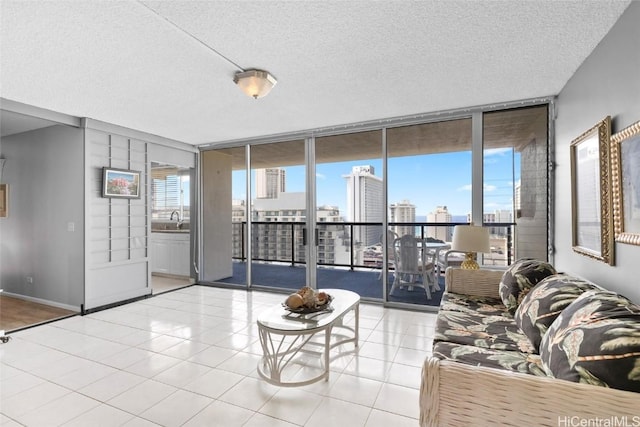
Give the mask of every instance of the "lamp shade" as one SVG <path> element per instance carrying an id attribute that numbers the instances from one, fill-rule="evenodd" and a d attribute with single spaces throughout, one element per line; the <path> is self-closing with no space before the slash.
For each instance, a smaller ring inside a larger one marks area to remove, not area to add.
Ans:
<path id="1" fill-rule="evenodd" d="M 454 227 L 453 238 L 451 248 L 453 250 L 468 252 L 475 252 L 486 253 L 490 251 L 490 246 L 489 229 L 481 226 L 465 225 L 459 225 Z"/>
<path id="2" fill-rule="evenodd" d="M 237 72 L 234 77 L 234 81 L 244 93 L 256 99 L 267 95 L 278 81 L 269 72 L 262 70 L 252 69 L 244 71 Z"/>

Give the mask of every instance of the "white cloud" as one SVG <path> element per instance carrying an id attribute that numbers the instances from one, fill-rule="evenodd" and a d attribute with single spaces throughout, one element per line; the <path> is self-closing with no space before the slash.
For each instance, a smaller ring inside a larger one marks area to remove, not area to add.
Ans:
<path id="1" fill-rule="evenodd" d="M 513 148 L 509 147 L 503 147 L 505 148 L 500 148 L 488 149 L 484 150 L 484 157 L 495 156 L 493 155 L 503 156 L 507 154 L 510 154 L 513 150 Z"/>
<path id="2" fill-rule="evenodd" d="M 471 191 L 472 189 L 472 185 L 470 184 L 468 184 L 457 188 L 457 191 Z M 493 185 L 485 184 L 484 187 L 484 191 L 487 192 L 495 191 L 497 188 L 497 187 Z"/>
<path id="3" fill-rule="evenodd" d="M 316 178 L 320 179 L 324 179 L 322 180 L 326 179 L 326 175 L 320 173 L 316 173 Z"/>

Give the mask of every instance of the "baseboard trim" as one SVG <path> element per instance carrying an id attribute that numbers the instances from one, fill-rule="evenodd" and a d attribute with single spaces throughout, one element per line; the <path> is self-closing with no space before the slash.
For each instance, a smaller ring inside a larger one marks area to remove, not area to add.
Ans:
<path id="1" fill-rule="evenodd" d="M 56 302 L 39 298 L 3 291 L 2 295 L 18 299 L 20 299 L 32 302 L 50 306 L 76 312 L 81 312 L 81 306 L 75 306 Z"/>

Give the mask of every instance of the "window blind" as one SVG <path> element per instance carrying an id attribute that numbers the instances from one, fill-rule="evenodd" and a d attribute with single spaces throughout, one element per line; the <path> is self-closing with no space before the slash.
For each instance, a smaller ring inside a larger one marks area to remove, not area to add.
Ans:
<path id="1" fill-rule="evenodd" d="M 181 173 L 177 168 L 154 168 L 151 173 L 152 181 L 152 220 L 159 221 L 170 221 L 172 212 L 178 212 L 180 220 L 189 221 L 188 188 L 189 176 Z M 177 219 L 174 214 L 173 220 Z M 185 192 L 187 193 L 185 198 Z"/>

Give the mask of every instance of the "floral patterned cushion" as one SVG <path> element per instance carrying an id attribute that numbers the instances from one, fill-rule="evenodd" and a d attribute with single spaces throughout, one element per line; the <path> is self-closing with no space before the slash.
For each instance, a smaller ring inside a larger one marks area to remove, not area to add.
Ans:
<path id="1" fill-rule="evenodd" d="M 504 304 L 511 313 L 515 313 L 518 306 L 528 291 L 544 278 L 551 275 L 556 274 L 556 270 L 549 264 L 543 261 L 528 259 L 521 259 L 512 264 L 505 272 L 501 280 L 499 287 L 500 296 Z"/>
<path id="2" fill-rule="evenodd" d="M 437 319 L 434 340 L 493 349 L 516 351 L 528 353 L 533 353 L 535 350 L 526 336 L 520 331 L 512 318 L 498 315 L 485 315 L 474 313 L 440 310 Z"/>
<path id="3" fill-rule="evenodd" d="M 465 295 L 448 292 L 444 292 L 440 305 L 440 309 L 446 311 L 457 311 L 471 313 L 478 313 L 490 315 L 501 315 L 510 317 L 511 315 L 507 310 L 501 300 L 497 298 Z"/>
<path id="4" fill-rule="evenodd" d="M 542 376 L 547 376 L 542 367 L 541 359 L 538 355 L 519 352 L 490 349 L 467 345 L 462 345 L 445 342 L 436 342 L 433 348 L 433 355 L 442 360 L 451 360 L 475 366 L 481 366 L 518 372 Z"/>
<path id="5" fill-rule="evenodd" d="M 530 340 L 535 349 L 539 349 L 542 337 L 553 322 L 559 315 L 561 311 L 565 308 L 583 293 L 589 290 L 598 289 L 594 284 L 578 278 L 563 274 L 558 274 L 547 277 L 541 281 L 526 294 L 517 309 L 514 318 L 517 325 Z"/>
<path id="6" fill-rule="evenodd" d="M 624 297 L 615 293 L 604 290 L 594 290 L 585 292 L 566 308 L 551 325 L 542 339 L 540 353 L 544 370 L 550 375 L 557 378 L 631 391 L 640 392 L 640 306 L 634 304 Z"/>

